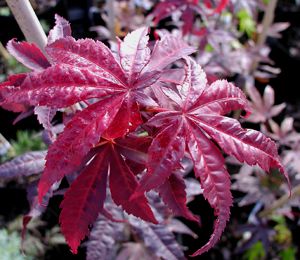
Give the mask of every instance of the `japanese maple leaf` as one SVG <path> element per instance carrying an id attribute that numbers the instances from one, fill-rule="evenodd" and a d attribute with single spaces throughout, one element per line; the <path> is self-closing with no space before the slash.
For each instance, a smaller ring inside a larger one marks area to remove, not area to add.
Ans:
<path id="1" fill-rule="evenodd" d="M 141 28 L 127 35 L 124 40 L 119 42 L 119 52 L 116 56 L 102 43 L 88 39 L 76 40 L 69 36 L 58 39 L 48 44 L 45 49 L 51 62 L 51 66 L 22 75 L 21 81 L 16 84 L 10 80 L 2 85 L 0 105 L 17 103 L 23 106 L 47 106 L 54 109 L 64 108 L 82 101 L 86 101 L 87 107 L 76 114 L 66 125 L 64 130 L 50 147 L 47 154 L 45 169 L 40 180 L 38 190 L 40 202 L 53 184 L 59 181 L 65 176 L 77 172 L 81 172 L 79 176 L 70 187 L 62 204 L 63 209 L 60 220 L 63 232 L 74 253 L 80 241 L 88 232 L 88 228 L 101 210 L 105 196 L 105 188 L 109 168 L 109 175 L 110 187 L 114 201 L 130 214 L 134 214 L 148 221 L 156 222 L 145 197 L 139 198 L 133 203 L 129 203 L 129 198 L 137 188 L 138 184 L 130 167 L 124 162 L 123 155 L 112 144 L 137 128 L 142 122 L 140 111 L 143 101 L 146 97 L 144 89 L 154 84 L 159 78 L 164 68 L 174 61 L 193 52 L 193 49 L 177 38 L 166 36 L 156 43 L 152 52 L 148 46 L 148 28 Z M 100 145 L 101 149 L 96 154 L 91 151 Z M 80 227 L 75 235 L 73 222 Z M 70 224 L 69 215 L 75 216 L 75 220 Z M 103 146 L 101 136 L 109 143 Z"/>
<path id="2" fill-rule="evenodd" d="M 8 85 L 1 89 L 2 103 L 16 103 L 24 105 L 41 106 L 47 106 L 53 108 L 67 107 L 81 101 L 98 98 L 96 103 L 91 104 L 84 110 L 76 114 L 72 120 L 67 124 L 64 131 L 50 148 L 46 158 L 46 166 L 39 185 L 39 194 L 40 202 L 52 184 L 61 179 L 67 174 L 74 172 L 79 166 L 85 155 L 99 142 L 101 136 L 104 132 L 107 138 L 115 138 L 123 136 L 137 127 L 141 122 L 139 107 L 136 101 L 144 88 L 152 85 L 158 78 L 161 70 L 175 60 L 194 51 L 194 49 L 177 39 L 168 36 L 157 42 L 151 54 L 148 44 L 148 28 L 141 28 L 126 36 L 120 44 L 119 53 L 119 62 L 103 43 L 88 39 L 76 40 L 71 37 L 65 37 L 48 44 L 45 49 L 53 65 L 43 70 L 29 73 L 21 84 L 12 87 Z"/>
<path id="3" fill-rule="evenodd" d="M 73 253 L 77 253 L 77 249 L 82 239 L 89 234 L 90 225 L 94 223 L 97 218 L 98 214 L 104 211 L 104 202 L 106 198 L 106 187 L 108 178 L 112 198 L 116 204 L 120 206 L 129 213 L 138 216 L 143 219 L 150 222 L 157 223 L 151 209 L 145 196 L 141 196 L 133 201 L 129 201 L 129 199 L 137 187 L 138 183 L 133 172 L 127 164 L 124 158 L 131 157 L 133 153 L 138 153 L 138 149 L 134 151 L 133 146 L 124 148 L 124 140 L 120 140 L 121 146 L 117 144 L 118 140 L 112 141 L 103 140 L 98 150 L 96 155 L 81 172 L 72 184 L 65 194 L 64 199 L 61 204 L 62 210 L 60 216 L 61 229 Z M 128 138 L 127 142 L 136 140 Z M 144 142 L 143 137 L 139 141 Z"/>
<path id="4" fill-rule="evenodd" d="M 193 33 L 193 26 L 195 17 L 197 14 L 203 15 L 210 14 L 221 13 L 224 8 L 226 7 L 230 0 L 223 0 L 217 1 L 215 7 L 213 6 L 212 1 L 208 0 L 204 1 L 204 6 L 200 5 L 199 0 L 168 0 L 164 1 L 160 1 L 155 7 L 154 11 L 151 13 L 154 18 L 154 24 L 158 24 L 159 21 L 167 17 L 171 16 L 174 11 L 181 11 L 181 19 L 183 22 L 182 31 L 184 36 L 188 33 Z"/>
<path id="5" fill-rule="evenodd" d="M 241 90 L 224 80 L 219 80 L 208 86 L 205 74 L 200 67 L 191 59 L 187 57 L 186 76 L 182 85 L 178 85 L 174 88 L 162 88 L 162 92 L 170 99 L 170 106 L 150 119 L 147 124 L 157 127 L 159 131 L 148 150 L 147 172 L 142 178 L 133 199 L 137 197 L 144 192 L 160 186 L 170 177 L 174 169 L 178 167 L 178 162 L 188 153 L 194 164 L 194 170 L 196 177 L 200 180 L 204 196 L 213 208 L 217 218 L 214 225 L 214 230 L 209 242 L 196 252 L 194 256 L 201 254 L 211 248 L 219 239 L 229 218 L 232 201 L 230 190 L 230 177 L 225 167 L 225 162 L 219 147 L 225 152 L 250 165 L 257 165 L 267 171 L 276 166 L 285 176 L 286 174 L 280 162 L 275 143 L 258 131 L 243 129 L 237 120 L 224 116 L 231 111 L 238 109 L 242 109 L 249 113 L 249 107 L 245 96 Z M 215 146 L 215 141 L 219 146 Z"/>

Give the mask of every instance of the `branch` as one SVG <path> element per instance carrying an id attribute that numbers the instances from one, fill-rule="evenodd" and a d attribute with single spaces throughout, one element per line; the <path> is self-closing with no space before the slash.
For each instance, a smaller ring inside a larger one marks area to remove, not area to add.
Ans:
<path id="1" fill-rule="evenodd" d="M 299 184 L 293 188 L 291 192 L 292 195 L 290 197 L 289 194 L 286 194 L 277 200 L 268 208 L 259 213 L 259 217 L 261 218 L 266 217 L 270 215 L 277 209 L 281 207 L 291 199 L 295 198 L 295 197 L 300 195 L 300 184 Z"/>
<path id="2" fill-rule="evenodd" d="M 278 0 L 270 0 L 270 1 L 265 12 L 262 23 L 262 31 L 259 35 L 258 37 L 257 44 L 256 44 L 258 49 L 262 47 L 265 43 L 267 38 L 268 31 L 273 22 L 274 18 L 274 15 Z M 253 64 L 251 72 L 253 73 L 256 69 L 259 63 L 260 62 L 256 59 Z"/>
<path id="3" fill-rule="evenodd" d="M 115 41 L 116 40 L 115 27 L 115 21 L 114 4 L 114 0 L 107 0 L 107 8 L 108 20 L 108 24 L 107 24 L 111 34 L 111 40 Z"/>
<path id="4" fill-rule="evenodd" d="M 6 0 L 6 1 L 14 16 L 27 41 L 30 42 L 37 44 L 42 51 L 44 51 L 44 47 L 45 47 L 47 42 L 47 38 L 39 21 L 29 1 L 30 0 Z"/>

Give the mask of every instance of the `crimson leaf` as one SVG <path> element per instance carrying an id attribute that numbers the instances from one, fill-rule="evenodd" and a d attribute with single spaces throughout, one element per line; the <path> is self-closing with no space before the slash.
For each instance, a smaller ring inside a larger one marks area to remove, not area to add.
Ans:
<path id="1" fill-rule="evenodd" d="M 232 110 L 239 109 L 250 110 L 245 95 L 237 88 L 225 81 L 217 81 L 210 86 L 206 86 L 206 77 L 200 66 L 190 59 L 186 59 L 187 66 L 186 71 L 186 77 L 182 85 L 178 85 L 173 88 L 161 88 L 162 92 L 174 103 L 165 111 L 157 114 L 149 120 L 148 124 L 164 129 L 154 138 L 152 145 L 156 147 L 156 143 L 162 143 L 159 150 L 149 149 L 149 158 L 154 158 L 160 163 L 155 169 L 163 168 L 164 172 L 157 175 L 157 171 L 153 171 L 153 161 L 149 159 L 147 166 L 148 171 L 141 181 L 141 185 L 133 197 L 137 196 L 142 192 L 160 186 L 162 181 L 168 177 L 176 166 L 175 162 L 168 162 L 174 160 L 181 160 L 180 156 L 174 157 L 165 163 L 168 157 L 169 141 L 181 138 L 185 141 L 187 149 L 194 163 L 194 170 L 196 175 L 200 180 L 204 196 L 213 208 L 217 217 L 214 227 L 214 231 L 208 243 L 196 252 L 194 256 L 201 254 L 211 248 L 219 239 L 228 221 L 232 202 L 230 190 L 230 179 L 224 165 L 224 160 L 220 152 L 210 138 L 214 139 L 225 152 L 234 156 L 241 161 L 253 165 L 258 165 L 267 171 L 276 167 L 284 174 L 286 174 L 280 162 L 275 143 L 258 131 L 242 129 L 238 121 L 222 116 Z M 169 129 L 173 128 L 172 137 L 161 135 Z M 155 153 L 161 153 L 159 158 Z M 179 125 L 183 130 L 178 131 Z"/>
<path id="2" fill-rule="evenodd" d="M 77 253 L 77 248 L 81 241 L 89 232 L 89 225 L 93 224 L 103 206 L 104 201 L 106 197 L 106 188 L 108 169 L 107 153 L 104 151 L 103 153 L 99 153 L 80 174 L 79 176 L 72 184 L 65 194 L 64 199 L 61 204 L 62 210 L 60 216 L 60 221 L 62 232 L 63 232 L 67 242 L 71 248 L 73 253 Z"/>
<path id="3" fill-rule="evenodd" d="M 46 157 L 46 165 L 45 170 L 40 180 L 39 187 L 39 201 L 41 201 L 43 196 L 45 195 L 52 184 L 62 179 L 66 174 L 70 174 L 76 171 L 79 167 L 84 158 L 88 153 L 100 140 L 101 135 L 108 127 L 110 125 L 116 114 L 118 109 L 122 103 L 122 96 L 115 96 L 114 99 L 104 99 L 90 106 L 84 110 L 76 114 L 69 122 L 66 126 L 62 134 L 60 134 L 55 142 L 50 147 Z M 115 109 L 108 110 L 112 105 Z"/>

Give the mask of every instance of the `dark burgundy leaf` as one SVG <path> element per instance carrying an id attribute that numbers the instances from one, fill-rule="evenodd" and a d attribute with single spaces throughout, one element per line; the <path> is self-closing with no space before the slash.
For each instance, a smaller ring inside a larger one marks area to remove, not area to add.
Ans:
<path id="1" fill-rule="evenodd" d="M 148 204 L 146 197 L 143 195 L 137 198 L 130 200 L 130 198 L 139 185 L 134 175 L 121 156 L 112 146 L 111 150 L 110 173 L 109 180 L 111 193 L 113 201 L 118 205 L 121 205 L 123 209 L 129 213 L 141 218 L 145 220 L 153 223 L 157 223 L 151 209 Z"/>
<path id="2" fill-rule="evenodd" d="M 110 147 L 106 147 L 88 164 L 72 184 L 65 194 L 64 199 L 60 206 L 62 209 L 60 216 L 61 229 L 69 246 L 70 246 L 73 253 L 77 254 L 77 249 L 82 239 L 89 234 L 89 226 L 95 222 L 99 213 L 103 207 L 104 201 L 106 197 L 106 189 L 108 169 L 108 155 L 107 151 Z"/>
<path id="3" fill-rule="evenodd" d="M 185 191 L 185 186 L 184 181 L 181 176 L 174 174 L 172 174 L 162 185 L 157 188 L 158 191 L 164 202 L 172 211 L 176 216 L 181 216 L 193 221 L 199 221 L 199 219 L 190 212 L 186 205 L 187 201 L 186 202 L 187 195 Z"/>
<path id="4" fill-rule="evenodd" d="M 113 98 L 108 98 L 100 101 L 92 105 L 75 115 L 66 126 L 63 133 L 59 135 L 55 143 L 50 146 L 46 159 L 46 167 L 39 184 L 39 201 L 41 201 L 43 196 L 44 196 L 52 184 L 62 179 L 66 174 L 70 174 L 76 171 L 80 165 L 83 159 L 87 154 L 100 140 L 101 135 L 110 125 L 118 111 L 122 103 L 123 96 L 116 96 Z"/>
<path id="5" fill-rule="evenodd" d="M 165 181 L 172 173 L 175 168 L 179 166 L 179 161 L 184 157 L 185 143 L 184 136 L 185 134 L 182 127 L 182 122 L 178 122 L 177 124 L 173 124 L 168 127 L 159 133 L 155 138 L 152 143 L 148 151 L 147 173 L 141 179 L 139 188 L 136 191 L 135 196 L 149 190 L 156 188 L 165 182 Z"/>

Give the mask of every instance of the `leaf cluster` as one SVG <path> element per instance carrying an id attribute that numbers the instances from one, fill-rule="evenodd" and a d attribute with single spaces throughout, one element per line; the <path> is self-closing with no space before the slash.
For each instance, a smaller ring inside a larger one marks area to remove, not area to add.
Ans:
<path id="1" fill-rule="evenodd" d="M 56 110 L 67 109 L 83 102 L 84 106 L 65 122 L 64 130 L 50 146 L 45 159 L 45 167 L 38 185 L 38 195 L 35 199 L 35 208 L 47 203 L 49 198 L 64 177 L 68 179 L 70 186 L 65 193 L 61 206 L 60 223 L 62 232 L 73 253 L 76 253 L 80 243 L 90 231 L 90 227 L 96 220 L 99 214 L 114 219 L 112 213 L 104 207 L 110 193 L 113 202 L 127 213 L 159 226 L 144 224 L 140 229 L 144 238 L 154 232 L 163 239 L 155 212 L 150 206 L 145 192 L 155 190 L 174 214 L 195 221 L 199 219 L 189 211 L 186 205 L 186 187 L 181 169 L 185 160 L 192 162 L 195 175 L 200 182 L 204 196 L 214 210 L 216 218 L 213 232 L 208 242 L 192 255 L 199 255 L 210 249 L 219 240 L 229 218 L 232 199 L 230 188 L 230 178 L 221 150 L 250 165 L 257 165 L 266 171 L 276 167 L 287 178 L 286 173 L 278 155 L 276 144 L 260 132 L 242 128 L 238 121 L 227 116 L 233 110 L 245 110 L 247 115 L 250 113 L 250 107 L 244 94 L 241 90 L 225 80 L 218 80 L 209 85 L 205 73 L 197 62 L 189 56 L 195 50 L 179 38 L 169 35 L 164 36 L 151 47 L 149 41 L 148 28 L 143 27 L 128 34 L 123 40 L 119 40 L 117 52 L 113 52 L 101 42 L 88 39 L 75 40 L 71 35 L 70 24 L 64 19 L 56 15 L 56 26 L 50 31 L 45 49 L 46 55 L 33 44 L 13 40 L 8 43 L 8 51 L 32 71 L 11 76 L 0 85 L 0 106 L 13 111 L 25 113 L 33 107 L 41 123 L 51 131 L 51 120 Z M 174 62 L 180 60 L 179 66 L 171 67 Z M 31 212 L 25 222 L 33 216 L 35 212 Z"/>

